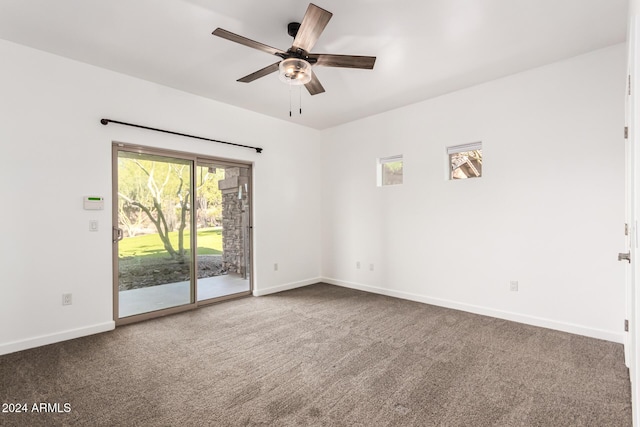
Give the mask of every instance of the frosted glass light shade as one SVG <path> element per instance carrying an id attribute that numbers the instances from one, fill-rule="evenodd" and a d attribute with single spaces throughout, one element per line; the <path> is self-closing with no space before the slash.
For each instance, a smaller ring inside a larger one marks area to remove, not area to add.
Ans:
<path id="1" fill-rule="evenodd" d="M 302 85 L 308 83 L 312 77 L 311 65 L 305 60 L 297 58 L 289 58 L 280 62 L 279 67 L 279 77 L 281 81 L 293 85 Z"/>

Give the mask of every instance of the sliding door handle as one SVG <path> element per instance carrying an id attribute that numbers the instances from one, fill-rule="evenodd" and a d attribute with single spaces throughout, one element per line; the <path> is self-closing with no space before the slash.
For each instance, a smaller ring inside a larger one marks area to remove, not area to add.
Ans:
<path id="1" fill-rule="evenodd" d="M 124 236 L 123 235 L 123 231 L 122 229 L 117 227 L 113 227 L 113 243 L 115 243 L 122 240 Z"/>

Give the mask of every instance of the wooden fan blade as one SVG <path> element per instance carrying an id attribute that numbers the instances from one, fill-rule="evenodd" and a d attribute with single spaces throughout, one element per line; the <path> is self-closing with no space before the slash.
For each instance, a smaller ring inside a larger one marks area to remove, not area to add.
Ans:
<path id="1" fill-rule="evenodd" d="M 313 95 L 319 94 L 325 92 L 325 90 L 314 72 L 312 70 L 312 77 L 311 81 L 305 84 L 305 86 L 310 94 Z"/>
<path id="2" fill-rule="evenodd" d="M 240 82 L 248 83 L 258 79 L 274 72 L 278 71 L 280 61 L 275 63 L 270 65 L 262 69 L 248 75 L 236 81 Z"/>
<path id="3" fill-rule="evenodd" d="M 275 55 L 283 55 L 286 53 L 281 50 L 261 43 L 236 34 L 220 28 L 217 28 L 212 34 L 219 37 L 241 44 L 254 49 L 260 50 L 267 53 Z"/>
<path id="4" fill-rule="evenodd" d="M 299 49 L 309 52 L 315 44 L 321 34 L 331 18 L 333 14 L 311 3 L 310 3 L 305 14 L 302 22 L 293 43 L 294 50 Z"/>
<path id="5" fill-rule="evenodd" d="M 314 59 L 317 61 L 313 64 L 317 66 L 336 67 L 366 69 L 373 69 L 377 57 L 365 56 L 339 55 L 327 54 L 310 54 L 308 59 Z"/>

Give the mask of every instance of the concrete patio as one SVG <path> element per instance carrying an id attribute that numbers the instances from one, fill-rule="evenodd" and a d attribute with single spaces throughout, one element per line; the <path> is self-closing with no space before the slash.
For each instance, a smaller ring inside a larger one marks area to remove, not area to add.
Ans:
<path id="1" fill-rule="evenodd" d="M 119 317 L 122 318 L 190 303 L 190 285 L 188 281 L 173 283 L 123 291 L 119 291 Z M 197 300 L 201 301 L 248 291 L 250 290 L 250 279 L 244 279 L 238 274 L 228 274 L 213 277 L 198 279 L 197 284 Z"/>

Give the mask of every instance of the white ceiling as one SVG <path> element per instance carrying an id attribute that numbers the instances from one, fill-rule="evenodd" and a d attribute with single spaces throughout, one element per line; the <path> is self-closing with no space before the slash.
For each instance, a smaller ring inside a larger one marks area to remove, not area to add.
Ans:
<path id="1" fill-rule="evenodd" d="M 317 5 L 333 13 L 333 17 L 312 52 L 377 56 L 376 68 L 369 70 L 318 67 L 314 69 L 327 92 L 312 97 L 303 89 L 303 115 L 289 118 L 290 90 L 275 73 L 248 84 L 238 83 L 237 79 L 277 61 L 277 57 L 210 35 L 216 26 L 286 51 L 293 41 L 286 31 L 287 22 L 301 21 L 309 2 L 298 0 L 0 0 L 0 38 L 85 62 L 271 116 L 319 129 L 323 129 L 426 99 L 459 89 L 625 41 L 628 0 L 314 0 Z M 298 102 L 298 89 L 293 90 L 294 109 Z"/>

